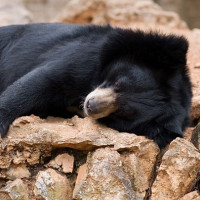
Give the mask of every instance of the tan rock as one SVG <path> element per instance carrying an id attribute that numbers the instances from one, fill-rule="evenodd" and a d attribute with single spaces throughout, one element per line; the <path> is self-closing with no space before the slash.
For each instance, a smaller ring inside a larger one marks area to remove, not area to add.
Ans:
<path id="1" fill-rule="evenodd" d="M 184 139 L 188 139 L 186 140 L 191 141 L 192 135 L 192 133 L 194 129 L 194 127 L 188 127 L 184 132 Z"/>
<path id="2" fill-rule="evenodd" d="M 65 173 L 72 173 L 74 164 L 74 157 L 66 153 L 62 154 L 61 154 L 57 156 L 56 157 L 55 159 L 50 161 L 47 165 L 47 167 L 52 167 L 59 170 L 60 171 L 64 172 Z"/>
<path id="3" fill-rule="evenodd" d="M 191 192 L 185 195 L 184 197 L 180 198 L 180 200 L 200 200 L 200 196 L 197 191 L 192 191 L 194 192 Z"/>
<path id="4" fill-rule="evenodd" d="M 131 182 L 127 174 L 123 170 L 122 163 L 120 158 L 120 154 L 115 150 L 108 148 L 103 149 L 97 149 L 95 152 L 88 156 L 87 165 L 86 169 L 86 165 L 82 166 L 79 170 L 78 181 L 77 180 L 78 187 L 76 184 L 73 194 L 73 198 L 79 200 L 103 200 L 101 199 L 108 200 L 114 199 L 123 200 L 134 200 L 135 196 L 134 192 L 132 188 Z M 87 173 L 86 175 L 83 173 Z"/>
<path id="5" fill-rule="evenodd" d="M 200 96 L 194 96 L 192 100 L 192 108 L 191 112 L 192 118 L 193 120 L 198 119 L 200 119 Z M 199 87 L 199 86 L 192 86 L 194 87 L 193 91 L 194 91 L 200 88 Z"/>
<path id="6" fill-rule="evenodd" d="M 32 21 L 32 17 L 30 12 L 25 8 L 22 2 L 22 0 L 14 0 L 10 1 L 2 0 L 0 2 L 0 17 L 1 15 L 0 22 L 0 26 L 2 26 L 14 24 L 22 24 L 29 23 Z"/>
<path id="7" fill-rule="evenodd" d="M 200 122 L 194 129 L 192 133 L 191 141 L 195 146 L 196 148 L 200 149 Z"/>
<path id="8" fill-rule="evenodd" d="M 65 5 L 68 0 L 61 0 L 57 1 L 53 0 L 23 0 L 23 2 L 26 8 L 30 11 L 33 16 L 33 21 L 38 23 L 39 22 L 48 22 L 55 18 L 56 14 L 60 12 L 60 11 Z"/>
<path id="9" fill-rule="evenodd" d="M 76 181 L 75 186 L 73 193 L 76 194 L 80 191 L 81 187 L 84 183 L 84 181 L 86 181 L 88 174 L 88 167 L 86 162 L 85 164 L 81 165 L 78 170 L 77 173 L 78 173 Z"/>
<path id="10" fill-rule="evenodd" d="M 151 186 L 154 176 L 156 160 L 159 153 L 159 148 L 153 143 L 148 143 L 144 144 L 143 142 L 143 145 L 139 146 L 138 149 L 132 150 L 134 151 L 122 153 L 121 158 L 123 165 L 124 171 L 128 174 L 133 186 L 136 195 L 136 199 L 139 200 L 143 200 L 146 194 L 146 192 Z"/>
<path id="11" fill-rule="evenodd" d="M 200 68 L 198 67 L 200 62 L 200 58 L 198 54 L 199 54 L 200 48 L 200 30 L 193 30 L 193 31 L 188 33 L 187 36 L 189 40 L 190 44 L 189 50 L 188 53 L 188 63 L 190 70 L 190 75 L 192 82 L 193 97 L 192 101 L 192 105 L 191 116 L 193 120 L 197 120 L 200 119 L 200 77 Z"/>
<path id="12" fill-rule="evenodd" d="M 153 183 L 151 200 L 176 200 L 184 196 L 187 192 L 191 190 L 195 183 L 198 173 L 200 169 L 200 154 L 198 150 L 193 146 L 193 144 L 186 140 L 179 138 L 170 143 L 169 149 L 163 156 L 161 165 L 158 172 L 155 182 Z"/>
<path id="13" fill-rule="evenodd" d="M 36 178 L 36 181 L 34 190 L 34 194 L 39 198 L 41 198 L 45 200 L 71 200 L 72 198 L 72 189 L 70 185 L 69 181 L 66 176 L 60 174 L 55 171 L 56 170 L 51 169 L 47 169 L 47 170 L 39 172 Z"/>
<path id="14" fill-rule="evenodd" d="M 176 13 L 165 11 L 151 0 L 108 0 L 110 1 L 104 0 L 95 0 L 97 1 L 89 0 L 71 0 L 67 2 L 65 7 L 61 13 L 56 17 L 55 21 L 63 22 L 78 23 L 106 24 L 110 23 L 114 25 L 131 26 L 137 22 L 143 22 L 147 24 L 156 24 L 164 25 L 172 27 L 186 28 L 186 24 L 182 21 L 181 21 L 179 17 Z M 76 6 L 80 4 L 82 6 Z"/>
<path id="15" fill-rule="evenodd" d="M 0 199 L 3 200 L 29 200 L 28 192 L 28 188 L 27 187 L 23 182 L 21 179 L 17 179 L 14 181 L 10 182 L 3 188 L 1 188 L 0 193 Z"/>
<path id="16" fill-rule="evenodd" d="M 81 150 L 92 150 L 101 147 L 109 146 L 113 146 L 115 150 L 137 149 L 149 143 L 149 145 L 155 145 L 153 141 L 146 138 L 142 136 L 137 136 L 134 134 L 122 133 L 98 124 L 97 122 L 89 118 L 79 118 L 76 116 L 71 119 L 66 119 L 56 118 L 50 117 L 46 119 L 40 119 L 39 117 L 33 116 L 22 117 L 15 120 L 11 126 L 9 130 L 8 137 L 2 140 L 0 144 L 0 168 L 8 168 L 11 162 L 18 164 L 27 162 L 31 165 L 41 163 L 43 158 L 51 155 L 52 148 L 61 148 L 59 147 L 71 148 Z M 20 153 L 19 151 L 15 149 L 20 149 Z"/>
<path id="17" fill-rule="evenodd" d="M 7 155 L 4 154 L 5 155 L 0 155 L 0 168 L 5 169 L 3 168 L 8 168 L 10 165 L 12 160 L 9 155 L 5 154 Z M 4 151 L 1 149 L 0 152 L 0 154 L 3 154 Z"/>
<path id="18" fill-rule="evenodd" d="M 30 177 L 30 173 L 28 169 L 25 164 L 21 164 L 19 165 L 13 165 L 7 170 L 6 175 L 7 179 L 15 180 L 16 179 L 24 178 L 28 178 Z"/>

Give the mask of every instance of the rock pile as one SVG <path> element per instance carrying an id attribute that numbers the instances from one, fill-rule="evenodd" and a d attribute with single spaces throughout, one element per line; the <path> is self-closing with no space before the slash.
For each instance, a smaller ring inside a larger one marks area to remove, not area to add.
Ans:
<path id="1" fill-rule="evenodd" d="M 98 24 L 102 24 L 100 25 L 111 23 L 109 24 L 120 26 L 124 26 L 128 27 L 132 26 L 136 23 L 143 23 L 164 25 L 173 28 L 179 28 L 184 29 L 187 27 L 185 22 L 181 20 L 177 14 L 173 12 L 165 11 L 151 0 L 122 0 L 124 1 L 118 0 L 94 0 L 96 1 L 90 0 L 69 0 L 66 4 L 62 11 L 57 16 L 54 20 L 55 21 L 67 22 L 72 23 L 79 23 L 83 24 L 87 23 Z M 83 6 L 76 6 L 81 5 Z"/>
<path id="2" fill-rule="evenodd" d="M 160 151 L 157 145 L 153 141 L 141 136 L 125 133 L 120 133 L 116 131 L 99 124 L 88 118 L 83 119 L 76 116 L 71 119 L 51 118 L 43 119 L 33 116 L 22 117 L 15 120 L 11 127 L 7 138 L 2 140 L 0 144 L 0 166 L 1 170 L 0 175 L 0 199 L 19 200 L 35 199 L 56 200 L 69 200 L 73 199 L 82 200 L 98 200 L 105 199 L 134 200 L 153 199 L 151 200 L 169 199 L 174 200 L 182 198 L 192 199 L 195 196 L 200 197 L 194 190 L 195 186 L 198 181 L 198 173 L 200 169 L 200 153 L 191 142 L 184 139 L 177 138 L 171 143 L 161 159 Z M 190 197 L 184 197 L 185 194 Z"/>

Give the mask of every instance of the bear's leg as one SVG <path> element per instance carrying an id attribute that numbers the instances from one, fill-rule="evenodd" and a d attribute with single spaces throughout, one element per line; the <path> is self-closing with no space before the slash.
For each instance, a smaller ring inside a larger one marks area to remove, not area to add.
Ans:
<path id="1" fill-rule="evenodd" d="M 5 137 L 8 130 L 10 124 L 18 117 L 28 114 L 32 111 L 36 110 L 39 111 L 43 111 L 52 105 L 57 104 L 62 104 L 62 93 L 57 85 L 53 79 L 52 81 L 51 73 L 45 69 L 41 68 L 37 68 L 19 79 L 7 88 L 0 96 L 0 133 L 2 137 Z"/>

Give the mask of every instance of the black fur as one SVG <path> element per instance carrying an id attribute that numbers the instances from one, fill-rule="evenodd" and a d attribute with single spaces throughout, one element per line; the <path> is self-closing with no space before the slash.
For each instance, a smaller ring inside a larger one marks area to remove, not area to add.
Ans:
<path id="1" fill-rule="evenodd" d="M 125 30 L 108 26 L 102 27 L 93 25 L 89 26 L 58 24 L 35 24 L 31 25 L 23 25 L 3 27 L 0 28 L 0 132 L 3 138 L 6 134 L 9 126 L 17 117 L 33 113 L 43 117 L 50 115 L 57 116 L 67 117 L 66 106 L 75 105 L 79 106 L 84 97 L 85 97 L 98 86 L 103 87 L 111 87 L 117 94 L 117 102 L 118 110 L 109 116 L 98 120 L 117 130 L 122 131 L 132 132 L 140 135 L 144 135 L 156 141 L 160 147 L 163 147 L 176 137 L 182 137 L 183 131 L 188 124 L 188 119 L 191 101 L 191 85 L 187 74 L 186 59 L 188 44 L 184 38 L 171 35 L 167 36 L 151 32 L 147 33 L 140 31 Z"/>

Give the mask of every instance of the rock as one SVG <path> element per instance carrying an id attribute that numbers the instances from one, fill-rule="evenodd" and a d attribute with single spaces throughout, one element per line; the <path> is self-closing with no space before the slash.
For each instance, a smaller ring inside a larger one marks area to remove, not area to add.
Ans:
<path id="1" fill-rule="evenodd" d="M 199 21 L 199 17 L 200 1 L 196 0 L 191 1 L 185 0 L 180 0 L 176 1 L 170 0 L 156 0 L 157 4 L 158 3 L 166 10 L 170 10 L 179 13 L 182 18 L 183 19 L 187 21 L 190 27 L 198 27 L 200 26 Z"/>
<path id="2" fill-rule="evenodd" d="M 115 150 L 137 149 L 144 145 L 156 145 L 153 141 L 148 139 L 143 136 L 137 136 L 134 134 L 122 133 L 98 124 L 97 122 L 89 118 L 79 118 L 76 116 L 71 119 L 67 119 L 57 118 L 50 117 L 46 119 L 40 119 L 39 117 L 33 116 L 22 117 L 15 120 L 11 126 L 8 133 L 8 137 L 2 140 L 0 144 L 0 168 L 8 168 L 11 162 L 18 164 L 27 162 L 31 165 L 42 163 L 43 158 L 50 156 L 52 148 L 71 148 L 79 150 L 91 150 L 102 147 L 109 146 L 113 146 Z"/>
<path id="3" fill-rule="evenodd" d="M 188 53 L 188 63 L 190 70 L 190 75 L 192 83 L 192 89 L 193 93 L 192 104 L 191 114 L 192 120 L 198 121 L 200 118 L 200 78 L 200 68 L 198 67 L 200 62 L 200 57 L 198 56 L 200 49 L 200 30 L 194 30 L 190 32 L 187 35 L 188 38 L 190 43 L 190 47 Z"/>
<path id="4" fill-rule="evenodd" d="M 14 180 L 17 179 L 24 178 L 28 178 L 30 177 L 30 173 L 28 169 L 25 164 L 22 164 L 18 165 L 12 165 L 8 170 L 6 173 L 7 180 L 8 179 Z"/>
<path id="5" fill-rule="evenodd" d="M 9 155 L 5 154 L 3 154 L 3 151 L 0 150 L 0 154 L 2 153 L 3 155 L 0 155 L 0 168 L 2 169 L 7 168 L 9 167 L 12 159 L 11 159 Z"/>
<path id="6" fill-rule="evenodd" d="M 87 165 L 86 169 L 86 165 L 82 166 L 79 170 L 78 180 L 76 183 L 75 189 L 73 193 L 73 198 L 80 200 L 102 200 L 100 199 L 108 200 L 112 199 L 125 200 L 134 200 L 135 196 L 134 192 L 132 188 L 131 182 L 127 174 L 123 171 L 122 164 L 120 158 L 120 154 L 115 150 L 108 148 L 103 149 L 97 149 L 95 152 L 88 156 Z"/>
<path id="7" fill-rule="evenodd" d="M 48 169 L 44 171 L 40 171 L 37 176 L 34 190 L 34 194 L 35 194 L 37 198 L 41 198 L 45 200 L 71 200 L 72 198 L 72 189 L 70 185 L 69 180 L 65 176 L 58 173 L 54 170 L 52 169 Z"/>
<path id="8" fill-rule="evenodd" d="M 198 150 L 188 141 L 180 138 L 178 138 L 171 142 L 168 150 L 163 156 L 161 165 L 159 169 L 155 182 L 153 183 L 151 200 L 176 200 L 184 196 L 187 192 L 191 190 L 195 183 L 198 173 L 200 169 L 200 154 Z"/>
<path id="9" fill-rule="evenodd" d="M 194 129 L 194 127 L 188 127 L 184 132 L 184 139 L 188 139 L 186 140 L 191 141 L 192 135 L 192 133 Z"/>
<path id="10" fill-rule="evenodd" d="M 200 122 L 195 128 L 192 133 L 191 141 L 194 145 L 196 148 L 200 149 Z"/>
<path id="11" fill-rule="evenodd" d="M 95 0 L 97 1 L 89 0 L 71 0 L 66 3 L 65 8 L 61 12 L 55 19 L 54 21 L 62 22 L 79 23 L 84 24 L 82 23 L 100 24 L 100 25 L 109 23 L 113 25 L 124 26 L 124 25 L 129 26 L 133 26 L 136 22 L 139 23 L 162 25 L 175 28 L 186 28 L 185 22 L 181 21 L 179 17 L 176 13 L 165 11 L 151 0 L 123 0 L 125 1 L 117 0 Z M 82 6 L 76 6 L 80 4 Z"/>
<path id="12" fill-rule="evenodd" d="M 139 148 L 134 150 L 130 152 L 126 152 L 122 153 L 121 158 L 123 164 L 123 168 L 126 173 L 128 174 L 134 188 L 135 193 L 136 197 L 137 200 L 142 200 L 145 198 L 146 192 L 151 186 L 154 176 L 156 160 L 159 153 L 159 150 L 157 146 L 152 143 L 147 143 L 149 144 L 144 144 L 139 147 Z"/>
<path id="13" fill-rule="evenodd" d="M 55 159 L 50 161 L 47 165 L 47 167 L 51 167 L 59 170 L 60 171 L 64 172 L 65 173 L 72 173 L 73 169 L 74 161 L 74 157 L 66 153 L 62 154 L 61 154 L 57 156 L 56 157 Z"/>
<path id="14" fill-rule="evenodd" d="M 191 192 L 185 195 L 184 197 L 180 198 L 180 200 L 200 200 L 200 196 L 197 191 L 192 191 L 194 192 Z"/>
<path id="15" fill-rule="evenodd" d="M 88 167 L 86 162 L 85 164 L 81 165 L 78 169 L 77 173 L 78 173 L 76 181 L 74 190 L 73 192 L 74 196 L 80 191 L 81 187 L 84 183 L 84 181 L 86 181 L 88 174 Z"/>
<path id="16" fill-rule="evenodd" d="M 192 100 L 192 112 L 191 110 L 192 119 L 195 120 L 197 119 L 200 120 L 200 96 L 194 96 Z M 200 87 L 198 86 L 197 87 L 198 90 Z"/>
<path id="17" fill-rule="evenodd" d="M 31 13 L 33 17 L 32 20 L 33 18 L 34 23 L 43 22 L 50 22 L 60 11 L 65 5 L 68 0 L 61 0 L 57 1 L 53 0 L 23 0 L 24 5 Z"/>
<path id="18" fill-rule="evenodd" d="M 14 24 L 24 24 L 29 23 L 32 21 L 32 17 L 30 12 L 24 7 L 22 0 L 14 0 L 10 1 L 2 0 L 0 2 L 0 17 L 1 15 L 0 22 L 0 26 L 2 26 Z"/>
<path id="19" fill-rule="evenodd" d="M 3 200 L 29 200 L 28 192 L 28 188 L 27 187 L 23 182 L 21 179 L 15 179 L 17 180 L 8 183 L 5 187 L 1 188 L 0 193 L 0 199 Z"/>

